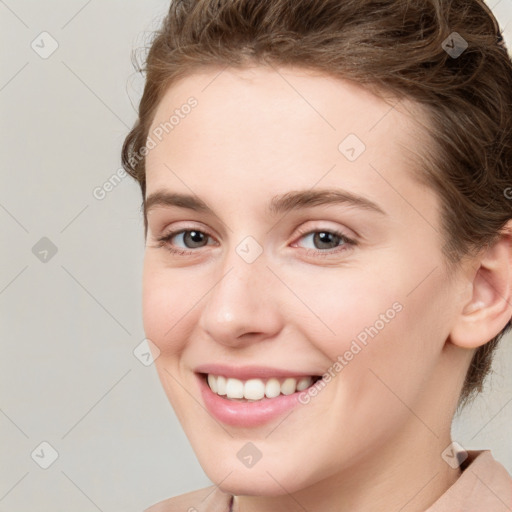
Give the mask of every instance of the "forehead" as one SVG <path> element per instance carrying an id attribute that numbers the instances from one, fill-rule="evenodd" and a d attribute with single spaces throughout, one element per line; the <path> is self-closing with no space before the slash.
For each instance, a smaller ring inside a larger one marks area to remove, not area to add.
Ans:
<path id="1" fill-rule="evenodd" d="M 318 148 L 339 152 L 339 143 L 352 133 L 369 149 L 381 150 L 380 143 L 405 146 L 414 150 L 422 136 L 417 120 L 424 117 L 419 106 L 405 99 L 399 101 L 390 95 L 385 101 L 352 81 L 297 67 L 271 67 L 255 66 L 241 69 L 223 68 L 203 69 L 183 78 L 168 88 L 157 108 L 149 134 L 156 132 L 156 138 L 165 138 L 171 144 L 204 150 L 218 148 L 222 137 L 231 137 L 222 141 L 224 149 L 244 146 L 247 156 L 270 149 L 288 152 L 298 151 L 302 155 Z M 149 165 L 158 152 L 151 151 L 146 158 Z M 394 156 L 405 156 L 406 151 L 396 151 Z M 188 104 L 194 102 L 192 109 Z"/>
<path id="2" fill-rule="evenodd" d="M 146 158 L 148 194 L 170 184 L 184 188 L 169 171 L 184 172 L 195 191 L 206 185 L 205 177 L 217 176 L 232 183 L 242 182 L 256 192 L 258 185 L 265 183 L 268 188 L 280 188 L 282 181 L 310 188 L 321 180 L 324 186 L 343 184 L 354 192 L 366 192 L 368 196 L 382 193 L 383 187 L 394 190 L 392 195 L 411 195 L 418 153 L 426 139 L 424 130 L 418 122 L 425 123 L 425 119 L 419 106 L 408 100 L 398 100 L 390 95 L 384 100 L 351 81 L 300 68 L 288 67 L 277 68 L 256 66 L 244 69 L 216 68 L 200 70 L 178 81 L 167 90 L 158 107 L 148 135 L 157 142 Z M 404 183 L 405 176 L 411 183 Z"/>
<path id="3" fill-rule="evenodd" d="M 254 66 L 242 68 L 202 68 L 181 79 L 168 88 L 160 102 L 153 123 L 153 127 L 169 119 L 169 114 L 184 104 L 189 97 L 196 97 L 202 106 L 193 113 L 197 116 L 197 111 L 213 115 L 223 112 L 243 114 L 257 107 L 260 118 L 275 113 L 286 114 L 287 118 L 280 121 L 301 119 L 310 121 L 316 127 L 332 130 L 344 129 L 351 124 L 362 131 L 373 129 L 392 109 L 395 115 L 400 112 L 409 118 L 408 122 L 413 123 L 416 116 L 422 112 L 410 101 L 403 99 L 399 101 L 391 93 L 380 92 L 386 95 L 385 101 L 357 83 L 347 79 L 328 75 L 316 70 L 290 66 L 284 67 Z M 225 115 L 218 119 L 224 122 L 228 120 Z M 414 113 L 407 112 L 412 109 Z"/>

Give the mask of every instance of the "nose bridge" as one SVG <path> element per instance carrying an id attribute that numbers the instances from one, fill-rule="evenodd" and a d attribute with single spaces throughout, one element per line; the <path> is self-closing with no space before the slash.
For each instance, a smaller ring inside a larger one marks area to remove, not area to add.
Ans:
<path id="1" fill-rule="evenodd" d="M 213 338 L 222 343 L 236 342 L 240 336 L 247 333 L 268 335 L 278 328 L 278 308 L 275 303 L 276 297 L 271 291 L 273 287 L 272 282 L 273 275 L 266 266 L 267 260 L 259 243 L 251 237 L 247 237 L 230 250 L 219 267 L 218 277 L 206 297 L 206 302 L 202 310 L 200 322 L 203 329 Z"/>

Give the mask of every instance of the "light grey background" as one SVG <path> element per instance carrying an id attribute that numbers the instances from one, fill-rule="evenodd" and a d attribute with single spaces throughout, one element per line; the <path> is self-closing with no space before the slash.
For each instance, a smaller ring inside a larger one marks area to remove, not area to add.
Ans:
<path id="1" fill-rule="evenodd" d="M 131 50 L 144 45 L 168 8 L 168 0 L 88 0 L 0 0 L 1 62 L 0 76 L 1 154 L 0 224 L 2 255 L 0 270 L 1 351 L 0 364 L 0 512 L 45 511 L 140 511 L 158 500 L 209 485 L 163 392 L 154 367 L 145 365 L 132 353 L 144 338 L 141 316 L 141 275 L 144 244 L 140 189 L 128 176 L 100 200 L 92 194 L 119 170 L 121 144 L 133 122 L 143 83 L 131 66 Z M 454 438 L 467 449 L 488 448 L 512 473 L 512 345 L 510 337 L 504 339 L 495 361 L 495 374 L 488 384 L 492 387 L 454 424 Z M 505 32 L 507 45 L 512 49 L 512 0 L 489 0 Z M 49 443 L 59 456 L 46 470 L 39 466 L 51 463 L 52 449 L 41 442 Z M 47 237 L 58 251 L 53 255 L 48 241 L 41 238 Z M 59 48 L 47 57 L 54 44 Z"/>

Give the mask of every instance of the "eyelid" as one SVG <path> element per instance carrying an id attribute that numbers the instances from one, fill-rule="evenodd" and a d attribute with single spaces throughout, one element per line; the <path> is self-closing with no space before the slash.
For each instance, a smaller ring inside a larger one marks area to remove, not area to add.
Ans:
<path id="1" fill-rule="evenodd" d="M 171 234 L 175 236 L 185 231 L 199 231 L 210 237 L 215 239 L 216 237 L 212 235 L 210 229 L 200 222 L 195 222 L 193 225 L 185 223 L 188 221 L 184 221 L 182 222 L 176 222 L 171 225 L 167 224 L 163 225 L 163 227 L 155 226 L 155 230 L 149 229 L 148 232 L 149 237 L 155 241 L 161 240 Z"/>
<path id="2" fill-rule="evenodd" d="M 307 235 L 316 232 L 328 232 L 337 233 L 341 235 L 348 240 L 355 242 L 358 236 L 354 231 L 349 229 L 336 226 L 330 226 L 324 223 L 322 225 L 321 221 L 319 225 L 308 226 L 310 227 L 306 228 L 301 226 L 296 229 L 297 233 L 301 236 Z"/>

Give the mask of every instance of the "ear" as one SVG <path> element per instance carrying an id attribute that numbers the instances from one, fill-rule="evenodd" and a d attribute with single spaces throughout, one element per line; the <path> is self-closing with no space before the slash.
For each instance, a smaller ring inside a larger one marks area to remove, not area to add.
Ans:
<path id="1" fill-rule="evenodd" d="M 500 238 L 492 245 L 482 250 L 478 257 L 472 260 L 469 285 L 470 297 L 462 305 L 462 309 L 450 334 L 450 341 L 459 347 L 473 349 L 483 345 L 495 337 L 506 325 L 512 316 L 512 219 L 500 232 Z"/>

